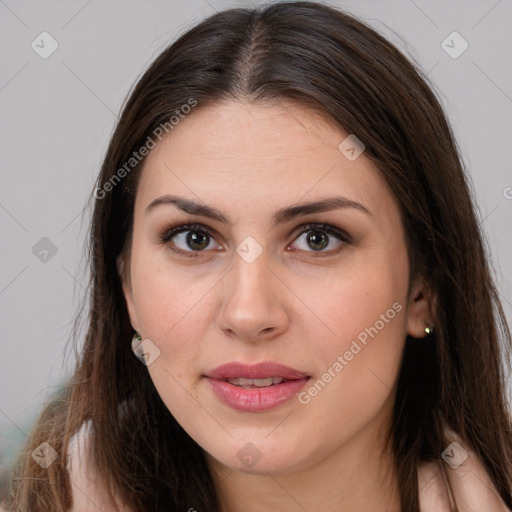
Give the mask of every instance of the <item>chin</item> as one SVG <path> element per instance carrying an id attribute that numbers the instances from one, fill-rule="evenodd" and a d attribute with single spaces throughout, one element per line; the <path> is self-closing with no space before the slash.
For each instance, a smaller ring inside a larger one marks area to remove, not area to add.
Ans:
<path id="1" fill-rule="evenodd" d="M 215 457 L 215 451 L 209 453 L 222 464 L 232 470 L 250 474 L 258 474 L 265 475 L 269 473 L 276 475 L 284 475 L 295 471 L 301 469 L 307 465 L 304 455 L 304 451 L 303 447 L 293 450 L 291 444 L 289 448 L 276 446 L 264 439 L 252 441 L 247 441 L 240 443 L 233 443 L 227 449 L 225 448 Z"/>

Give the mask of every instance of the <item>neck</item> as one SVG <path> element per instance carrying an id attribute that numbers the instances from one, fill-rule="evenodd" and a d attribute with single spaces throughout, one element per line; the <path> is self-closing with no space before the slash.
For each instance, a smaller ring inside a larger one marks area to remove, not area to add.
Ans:
<path id="1" fill-rule="evenodd" d="M 382 423 L 368 425 L 356 435 L 333 452 L 329 453 L 318 461 L 300 470 L 284 474 L 256 473 L 241 472 L 227 467 L 208 455 L 207 458 L 217 490 L 222 512 L 266 512 L 270 510 L 285 510 L 289 512 L 301 512 L 317 510 L 324 512 L 372 512 L 376 510 L 383 512 L 396 512 L 401 509 L 398 485 L 393 462 L 393 455 L 386 442 Z"/>

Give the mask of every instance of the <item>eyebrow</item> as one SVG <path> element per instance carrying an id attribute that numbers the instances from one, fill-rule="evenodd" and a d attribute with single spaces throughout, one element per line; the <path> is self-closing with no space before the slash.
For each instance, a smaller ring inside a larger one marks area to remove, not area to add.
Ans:
<path id="1" fill-rule="evenodd" d="M 302 215 L 324 212 L 336 209 L 347 208 L 352 208 L 360 211 L 372 218 L 371 212 L 365 206 L 358 202 L 340 196 L 336 196 L 315 201 L 282 208 L 275 212 L 272 218 L 273 227 L 286 222 Z M 164 195 L 153 200 L 147 207 L 145 211 L 146 215 L 157 207 L 163 205 L 173 205 L 187 213 L 195 215 L 202 216 L 215 220 L 232 227 L 232 222 L 228 217 L 218 210 L 210 206 L 192 201 L 192 200 L 172 195 Z"/>

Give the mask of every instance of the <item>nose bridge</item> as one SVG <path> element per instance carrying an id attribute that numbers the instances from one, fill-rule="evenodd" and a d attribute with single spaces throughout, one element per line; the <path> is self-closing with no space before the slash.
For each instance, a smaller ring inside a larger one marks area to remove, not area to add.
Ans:
<path id="1" fill-rule="evenodd" d="M 235 255 L 231 271 L 226 276 L 229 282 L 226 290 L 227 296 L 225 299 L 235 299 L 238 303 L 247 301 L 261 304 L 266 303 L 269 299 L 269 293 L 271 288 L 270 277 L 271 273 L 268 267 L 270 265 L 268 254 L 261 250 L 260 255 L 256 253 L 253 248 L 249 245 L 247 253 L 247 245 L 240 244 Z"/>
<path id="2" fill-rule="evenodd" d="M 270 268 L 271 264 L 267 253 L 255 246 L 252 241 L 248 241 L 246 245 L 242 242 L 237 249 L 231 269 L 224 278 L 223 295 L 218 320 L 220 329 L 231 331 L 237 334 L 239 338 L 250 339 L 257 339 L 263 332 L 267 333 L 280 331 L 286 323 L 286 313 L 280 299 L 281 295 L 275 282 L 275 278 Z"/>

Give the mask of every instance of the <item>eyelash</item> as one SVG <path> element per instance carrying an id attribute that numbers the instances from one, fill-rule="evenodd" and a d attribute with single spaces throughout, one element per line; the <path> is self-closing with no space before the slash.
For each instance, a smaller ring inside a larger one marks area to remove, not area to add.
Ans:
<path id="1" fill-rule="evenodd" d="M 295 237 L 297 238 L 310 231 L 322 231 L 330 235 L 337 237 L 343 244 L 337 249 L 329 251 L 304 251 L 311 252 L 314 257 L 319 257 L 328 256 L 339 252 L 345 245 L 353 243 L 351 237 L 345 232 L 331 225 L 324 223 L 309 223 L 296 228 L 303 230 Z M 189 231 L 205 234 L 215 239 L 215 233 L 201 224 L 194 223 L 190 224 L 184 224 L 167 226 L 158 237 L 160 244 L 168 244 L 175 235 Z M 185 251 L 175 247 L 171 249 L 172 251 L 186 257 L 199 257 L 203 251 Z"/>

